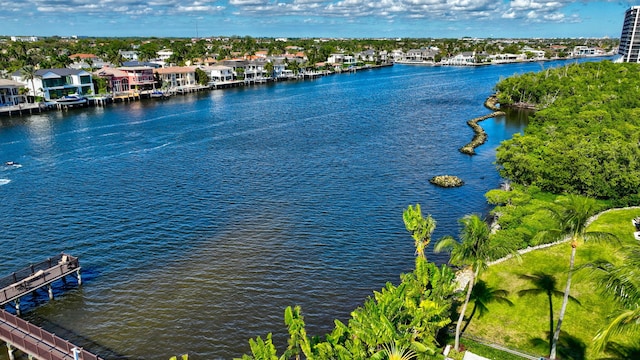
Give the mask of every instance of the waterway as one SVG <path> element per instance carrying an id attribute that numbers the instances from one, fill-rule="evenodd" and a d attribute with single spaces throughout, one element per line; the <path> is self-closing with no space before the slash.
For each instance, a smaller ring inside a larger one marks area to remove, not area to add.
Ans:
<path id="1" fill-rule="evenodd" d="M 3 250 L 0 254 L 0 274 L 6 274 L 64 251 L 80 258 L 84 285 L 57 286 L 54 302 L 42 294 L 22 304 L 25 318 L 110 359 L 163 359 L 188 352 L 191 359 L 231 359 L 249 351 L 248 339 L 272 332 L 281 352 L 285 349 L 286 333 L 282 314 L 287 305 L 301 305 L 309 335 L 323 335 L 333 328 L 333 319 L 348 320 L 349 313 L 388 281 L 397 283 L 400 273 L 412 270 L 414 252 L 413 241 L 402 225 L 402 211 L 410 204 L 420 203 L 425 214 L 431 214 L 438 223 L 434 238 L 458 234 L 458 219 L 467 214 L 489 212 L 483 194 L 502 182 L 493 163 L 498 143 L 523 130 L 526 120 L 514 116 L 482 121 L 489 140 L 471 157 L 457 151 L 474 136 L 465 121 L 491 112 L 482 106 L 497 80 L 513 74 L 561 65 L 556 62 L 466 68 L 397 66 L 301 81 L 205 92 L 163 100 L 137 102 L 0 119 L 0 161 L 16 161 L 20 166 L 0 167 L 0 200 Z M 457 189 L 438 189 L 427 180 L 441 174 L 458 175 L 467 184 Z M 446 262 L 446 255 L 429 253 L 429 260 Z"/>

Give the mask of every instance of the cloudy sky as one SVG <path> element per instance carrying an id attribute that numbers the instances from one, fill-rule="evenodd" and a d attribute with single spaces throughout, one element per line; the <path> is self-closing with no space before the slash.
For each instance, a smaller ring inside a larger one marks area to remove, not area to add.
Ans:
<path id="1" fill-rule="evenodd" d="M 380 0 L 376 1 L 354 0 L 93 0 L 14 0 L 3 3 L 0 20 L 3 25 L 3 35 L 72 36 L 118 36 L 201 37 L 211 36 L 322 37 L 374 38 L 381 37 L 464 37 L 619 37 L 625 10 L 636 3 L 631 1 L 507 0 Z"/>

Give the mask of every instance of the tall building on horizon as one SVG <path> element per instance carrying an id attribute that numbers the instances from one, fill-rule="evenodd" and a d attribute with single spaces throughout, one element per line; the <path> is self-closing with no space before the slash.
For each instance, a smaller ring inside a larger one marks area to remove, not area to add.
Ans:
<path id="1" fill-rule="evenodd" d="M 618 54 L 622 56 L 621 62 L 640 62 L 640 6 L 633 6 L 626 11 L 621 34 Z"/>

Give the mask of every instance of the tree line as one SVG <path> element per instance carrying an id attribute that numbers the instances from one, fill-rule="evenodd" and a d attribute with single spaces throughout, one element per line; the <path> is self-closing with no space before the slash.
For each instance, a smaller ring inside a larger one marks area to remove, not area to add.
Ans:
<path id="1" fill-rule="evenodd" d="M 640 68 L 638 64 L 616 64 L 608 61 L 577 64 L 556 68 L 551 68 L 535 73 L 528 73 L 501 80 L 496 86 L 501 107 L 509 107 L 527 105 L 536 109 L 523 135 L 519 134 L 501 144 L 497 151 L 497 161 L 502 176 L 518 184 L 537 186 L 543 191 L 559 194 L 569 193 L 613 201 L 617 204 L 640 204 Z"/>

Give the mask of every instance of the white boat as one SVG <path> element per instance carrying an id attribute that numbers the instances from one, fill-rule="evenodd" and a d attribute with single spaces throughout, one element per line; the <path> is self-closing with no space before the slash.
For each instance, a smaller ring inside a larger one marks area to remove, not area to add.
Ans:
<path id="1" fill-rule="evenodd" d="M 55 100 L 58 104 L 65 105 L 75 105 L 84 104 L 88 101 L 87 100 L 86 98 L 77 94 L 71 94 Z"/>
<path id="2" fill-rule="evenodd" d="M 150 97 L 153 98 L 162 98 L 162 99 L 170 97 L 169 96 L 169 94 L 165 92 L 158 90 L 154 90 L 156 91 L 151 92 Z"/>

